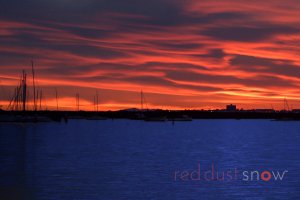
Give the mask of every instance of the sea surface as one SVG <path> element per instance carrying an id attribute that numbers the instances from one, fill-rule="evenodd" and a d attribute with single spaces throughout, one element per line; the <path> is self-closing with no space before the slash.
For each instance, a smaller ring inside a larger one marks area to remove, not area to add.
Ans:
<path id="1" fill-rule="evenodd" d="M 247 199 L 263 200 L 276 199 L 300 199 L 300 121 L 242 120 L 195 120 L 191 122 L 149 122 L 129 120 L 105 120 L 99 121 L 77 120 L 71 120 L 66 123 L 48 123 L 24 124 L 4 123 L 0 124 L 0 199 L 61 200 L 117 200 L 121 199 L 138 200 L 168 200 Z M 283 178 L 275 180 L 272 173 L 282 173 L 286 171 Z M 221 175 L 225 173 L 224 179 L 215 177 L 217 173 Z M 248 178 L 242 174 L 247 173 Z M 262 172 L 266 172 L 262 178 Z"/>

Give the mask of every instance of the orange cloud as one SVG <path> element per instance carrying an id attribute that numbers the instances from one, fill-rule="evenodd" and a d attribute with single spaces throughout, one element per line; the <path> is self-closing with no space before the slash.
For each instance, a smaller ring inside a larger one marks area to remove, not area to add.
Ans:
<path id="1" fill-rule="evenodd" d="M 293 107 L 300 107 L 300 60 L 299 55 L 300 47 L 300 15 L 298 11 L 299 4 L 298 0 L 288 0 L 284 2 L 277 0 L 258 1 L 230 0 L 203 1 L 187 0 L 184 5 L 179 1 L 155 0 L 148 2 L 146 7 L 137 4 L 125 6 L 119 2 L 112 0 L 111 4 L 94 3 L 83 8 L 86 14 L 82 14 L 77 6 L 72 7 L 74 15 L 67 14 L 52 2 L 48 6 L 57 10 L 57 16 L 48 16 L 37 12 L 35 17 L 19 17 L 19 13 L 30 16 L 25 9 L 17 12 L 5 13 L 5 17 L 0 18 L 0 61 L 1 105 L 5 108 L 12 97 L 14 88 L 18 83 L 21 71 L 25 69 L 28 74 L 29 85 L 31 90 L 31 69 L 30 60 L 34 58 L 38 88 L 43 91 L 43 108 L 56 109 L 55 88 L 59 90 L 59 99 L 60 109 L 75 110 L 75 94 L 80 93 L 83 110 L 94 110 L 93 99 L 97 89 L 101 94 L 101 110 L 112 110 L 139 107 L 139 94 L 142 89 L 148 98 L 148 106 L 152 108 L 181 109 L 222 108 L 229 103 L 236 103 L 245 108 L 281 108 L 283 98 L 288 98 Z M 157 5 L 162 6 L 164 13 L 158 10 Z M 33 91 L 29 91 L 30 105 Z M 43 7 L 45 14 L 48 9 Z"/>

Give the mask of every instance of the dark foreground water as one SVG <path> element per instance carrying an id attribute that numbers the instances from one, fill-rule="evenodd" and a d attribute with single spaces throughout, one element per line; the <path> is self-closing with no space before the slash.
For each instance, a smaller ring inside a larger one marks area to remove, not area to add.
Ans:
<path id="1" fill-rule="evenodd" d="M 67 200 L 71 199 L 84 200 L 152 199 L 173 200 L 178 199 L 189 200 L 198 199 L 300 199 L 300 122 L 284 122 L 264 120 L 197 120 L 192 122 L 162 123 L 122 120 L 93 121 L 75 120 L 67 124 L 59 123 L 29 124 L 0 124 L 0 199 L 19 199 L 46 200 L 50 199 Z M 287 170 L 282 179 L 275 180 L 273 173 L 282 173 Z M 266 172 L 262 178 L 261 172 Z"/>

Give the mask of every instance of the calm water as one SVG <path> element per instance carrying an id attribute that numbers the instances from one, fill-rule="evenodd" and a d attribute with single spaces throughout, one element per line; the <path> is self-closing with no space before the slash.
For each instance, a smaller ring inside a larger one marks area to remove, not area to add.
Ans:
<path id="1" fill-rule="evenodd" d="M 0 199 L 32 199 L 40 200 L 65 199 L 99 200 L 138 199 L 169 200 L 180 199 L 187 200 L 198 199 L 300 199 L 300 122 L 278 122 L 266 120 L 197 120 L 192 122 L 162 123 L 122 120 L 93 121 L 75 120 L 67 123 L 15 124 L 0 124 Z M 197 171 L 199 163 L 203 171 L 209 171 L 213 162 L 216 171 L 223 171 L 236 168 L 239 172 L 236 180 L 186 180 L 179 175 L 183 171 Z M 276 181 L 272 178 L 268 181 L 257 180 L 249 181 L 244 181 L 241 173 L 245 171 L 281 171 L 288 170 L 282 181 Z"/>

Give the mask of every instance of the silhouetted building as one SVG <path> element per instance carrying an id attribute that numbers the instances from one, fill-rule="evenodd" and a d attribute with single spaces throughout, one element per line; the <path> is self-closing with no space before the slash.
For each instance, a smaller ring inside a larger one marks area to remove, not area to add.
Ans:
<path id="1" fill-rule="evenodd" d="M 226 108 L 227 111 L 236 111 L 237 110 L 236 105 L 230 104 L 231 105 L 227 105 Z"/>

